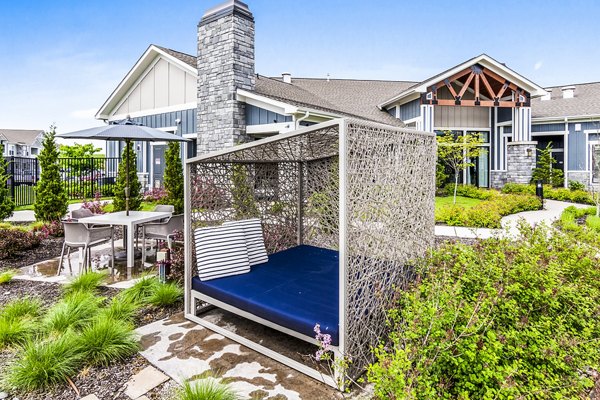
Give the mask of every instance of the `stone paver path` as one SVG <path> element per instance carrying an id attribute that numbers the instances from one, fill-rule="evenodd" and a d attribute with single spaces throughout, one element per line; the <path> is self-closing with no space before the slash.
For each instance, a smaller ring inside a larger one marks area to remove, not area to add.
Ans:
<path id="1" fill-rule="evenodd" d="M 149 366 L 144 369 L 132 377 L 130 379 L 126 384 L 125 394 L 131 399 L 135 400 L 146 394 L 149 391 L 170 379 L 165 374 L 153 367 Z"/>

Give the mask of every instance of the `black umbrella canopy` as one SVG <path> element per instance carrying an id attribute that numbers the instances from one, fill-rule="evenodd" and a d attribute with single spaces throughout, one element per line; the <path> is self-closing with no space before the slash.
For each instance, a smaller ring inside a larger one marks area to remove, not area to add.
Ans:
<path id="1" fill-rule="evenodd" d="M 56 137 L 74 139 L 126 141 L 127 146 L 130 141 L 151 141 L 155 142 L 170 141 L 188 141 L 188 139 L 156 129 L 137 124 L 129 118 L 119 123 L 77 131 L 67 133 L 57 134 Z M 129 159 L 127 159 L 126 166 L 126 173 L 127 183 L 125 188 L 126 206 L 126 215 L 129 215 Z M 129 151 L 126 156 L 129 157 Z"/>

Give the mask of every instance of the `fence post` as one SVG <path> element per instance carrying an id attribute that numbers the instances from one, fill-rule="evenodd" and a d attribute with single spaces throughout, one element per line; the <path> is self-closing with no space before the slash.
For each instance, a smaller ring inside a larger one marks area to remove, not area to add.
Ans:
<path id="1" fill-rule="evenodd" d="M 11 159 L 10 163 L 11 169 L 11 196 L 13 200 L 15 203 L 16 205 L 15 192 L 15 184 L 14 165 L 14 156 L 12 156 Z"/>

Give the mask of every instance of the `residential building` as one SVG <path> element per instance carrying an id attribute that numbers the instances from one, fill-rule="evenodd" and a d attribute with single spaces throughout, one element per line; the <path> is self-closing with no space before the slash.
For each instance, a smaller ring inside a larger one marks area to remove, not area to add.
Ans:
<path id="1" fill-rule="evenodd" d="M 3 154 L 6 158 L 11 156 L 33 158 L 37 156 L 41 150 L 44 131 L 40 130 L 5 129 L 0 129 L 0 142 L 4 148 L 4 152 Z"/>
<path id="2" fill-rule="evenodd" d="M 460 136 L 474 131 L 482 135 L 486 150 L 462 176 L 463 182 L 485 187 L 500 187 L 508 182 L 529 183 L 536 163 L 537 150 L 551 142 L 557 168 L 563 169 L 567 179 L 586 183 L 599 182 L 600 176 L 591 174 L 593 160 L 600 155 L 600 82 L 544 88 L 486 54 L 479 55 L 421 82 L 353 79 L 297 78 L 288 73 L 273 78 L 255 73 L 254 44 L 254 18 L 248 6 L 239 0 L 229 0 L 205 12 L 198 24 L 198 54 L 191 55 L 154 45 L 150 46 L 99 110 L 96 117 L 112 124 L 129 116 L 140 123 L 193 139 L 182 153 L 187 157 L 280 133 L 334 118 L 348 116 L 391 125 L 404 126 L 431 132 L 453 131 Z M 150 185 L 160 186 L 164 169 L 164 144 L 136 143 L 139 173 L 148 174 Z M 122 144 L 110 143 L 107 149 L 107 156 L 118 156 Z"/>

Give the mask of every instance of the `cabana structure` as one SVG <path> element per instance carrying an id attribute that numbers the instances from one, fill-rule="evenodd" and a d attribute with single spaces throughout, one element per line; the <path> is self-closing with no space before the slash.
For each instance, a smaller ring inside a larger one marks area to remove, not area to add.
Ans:
<path id="1" fill-rule="evenodd" d="M 337 360 L 344 358 L 350 362 L 343 373 L 348 377 L 356 377 L 372 359 L 371 348 L 379 343 L 386 331 L 385 310 L 394 303 L 394 294 L 410 277 L 410 260 L 421 256 L 433 245 L 436 142 L 434 134 L 351 119 L 337 119 L 299 130 L 240 145 L 191 159 L 186 163 L 186 247 L 185 314 L 187 318 L 334 387 L 340 387 L 344 376 L 325 376 L 319 371 L 274 351 L 269 346 L 256 343 L 202 317 L 202 305 L 210 304 L 311 343 L 317 343 L 313 329 L 319 323 L 322 332 L 331 335 L 331 350 Z M 199 280 L 195 256 L 202 243 L 194 243 L 194 231 L 198 228 L 217 225 L 246 218 L 260 218 L 269 261 L 252 267 L 249 273 L 205 281 Z"/>

